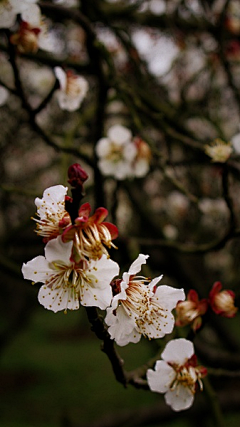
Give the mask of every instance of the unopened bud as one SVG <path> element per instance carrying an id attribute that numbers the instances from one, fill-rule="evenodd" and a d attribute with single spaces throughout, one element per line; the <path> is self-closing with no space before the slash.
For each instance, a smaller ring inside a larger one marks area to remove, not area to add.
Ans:
<path id="1" fill-rule="evenodd" d="M 208 307 L 208 303 L 206 299 L 199 300 L 198 293 L 193 289 L 188 292 L 187 299 L 183 301 L 178 302 L 176 309 L 177 318 L 176 319 L 176 326 L 182 326 L 191 325 L 192 329 L 195 331 L 200 328 L 201 324 L 202 324 L 202 320 L 201 316 L 206 313 Z"/>
<path id="2" fill-rule="evenodd" d="M 221 290 L 222 286 L 221 282 L 215 282 L 209 294 L 209 303 L 212 309 L 215 313 L 224 317 L 226 317 L 230 318 L 235 316 L 238 309 L 234 304 L 235 297 L 235 293 L 231 290 Z"/>
<path id="3" fill-rule="evenodd" d="M 76 164 L 71 165 L 68 170 L 68 174 L 69 180 L 68 179 L 69 184 L 73 187 L 82 187 L 83 183 L 88 179 L 88 175 L 84 169 L 78 163 L 74 163 Z"/>

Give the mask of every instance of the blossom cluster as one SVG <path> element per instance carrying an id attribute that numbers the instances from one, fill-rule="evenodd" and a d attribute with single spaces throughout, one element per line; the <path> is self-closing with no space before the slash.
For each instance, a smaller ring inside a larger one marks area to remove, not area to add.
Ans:
<path id="1" fill-rule="evenodd" d="M 91 215 L 91 207 L 89 203 L 81 204 L 77 211 L 77 216 L 73 214 L 76 194 L 82 194 L 83 184 L 88 177 L 80 165 L 74 164 L 69 169 L 69 183 L 73 186 L 72 193 L 73 197 L 67 196 L 68 188 L 61 185 L 56 185 L 45 190 L 42 198 L 35 198 L 35 204 L 37 209 L 36 232 L 46 244 L 44 256 L 40 255 L 23 265 L 22 272 L 25 279 L 42 283 L 38 295 L 38 300 L 45 308 L 54 312 L 80 309 L 80 305 L 87 307 L 96 307 L 106 311 L 105 321 L 110 337 L 121 347 L 131 342 L 136 344 L 142 336 L 152 339 L 162 338 L 173 331 L 175 320 L 172 311 L 185 297 L 184 290 L 158 284 L 162 277 L 161 275 L 152 279 L 139 275 L 143 265 L 147 263 L 148 255 L 140 254 L 123 275 L 119 277 L 120 266 L 110 258 L 108 250 L 116 245 L 112 242 L 118 235 L 118 230 L 114 224 L 104 221 L 108 213 L 105 208 L 100 207 Z M 205 369 L 197 366 L 192 343 L 185 340 L 174 340 L 169 342 L 162 356 L 164 361 L 157 362 L 155 371 L 148 370 L 147 379 L 150 389 L 161 393 L 166 392 L 166 402 L 175 410 L 187 409 L 192 403 L 197 383 L 202 387 L 201 379 L 205 374 Z M 171 358 L 168 360 L 170 346 Z M 169 380 L 162 381 L 167 375 Z M 180 345 L 183 349 L 179 352 Z"/>
<path id="2" fill-rule="evenodd" d="M 84 306 L 94 306 L 103 310 L 107 308 L 106 323 L 109 327 L 110 336 L 120 345 L 125 345 L 130 342 L 138 342 L 142 335 L 151 338 L 160 338 L 173 331 L 175 318 L 171 312 L 175 307 L 178 301 L 186 298 L 183 289 L 177 289 L 167 286 L 156 287 L 162 276 L 151 279 L 136 275 L 149 256 L 140 254 L 130 267 L 128 273 L 123 273 L 122 279 L 117 278 L 119 271 L 119 265 L 109 257 L 108 249 L 115 246 L 112 241 L 117 237 L 118 231 L 115 225 L 104 221 L 108 213 L 106 209 L 102 207 L 96 209 L 95 213 L 91 216 L 91 207 L 89 203 L 84 203 L 79 207 L 76 219 L 71 217 L 71 209 L 65 209 L 74 202 L 67 194 L 68 188 L 61 185 L 56 185 L 45 190 L 42 198 L 36 198 L 35 203 L 37 208 L 36 229 L 37 234 L 41 236 L 46 244 L 45 251 L 45 256 L 38 256 L 22 266 L 22 271 L 25 278 L 37 282 L 43 283 L 38 295 L 39 302 L 46 308 L 55 312 L 70 309 L 78 309 L 80 304 Z M 70 168 L 70 183 L 76 187 L 82 184 L 87 177 L 79 165 Z M 79 178 L 76 173 L 82 172 Z"/>

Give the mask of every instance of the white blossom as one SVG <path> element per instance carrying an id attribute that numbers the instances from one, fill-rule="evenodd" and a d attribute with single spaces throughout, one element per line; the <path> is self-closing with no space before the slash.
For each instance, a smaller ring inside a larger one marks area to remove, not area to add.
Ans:
<path id="1" fill-rule="evenodd" d="M 115 340 L 118 345 L 123 346 L 131 342 L 135 343 L 139 341 L 142 335 L 151 338 L 162 338 L 164 335 L 172 332 L 174 325 L 174 317 L 171 312 L 175 308 L 178 301 L 185 298 L 183 289 L 177 289 L 163 285 L 156 288 L 157 283 L 161 280 L 162 275 L 150 281 L 144 277 L 135 275 L 141 270 L 142 263 L 146 265 L 147 255 L 140 254 L 137 259 L 133 262 L 128 272 L 123 274 L 123 280 L 118 279 L 113 282 L 113 291 L 114 295 L 111 307 L 107 309 L 107 313 L 105 321 L 109 328 L 108 330 L 111 338 Z"/>
<path id="2" fill-rule="evenodd" d="M 88 90 L 88 82 L 84 77 L 76 75 L 70 71 L 65 72 L 62 68 L 58 67 L 53 68 L 56 76 L 59 81 L 60 87 L 56 92 L 56 94 L 60 108 L 64 110 L 72 111 L 77 110 L 80 106 L 82 102 L 85 97 Z"/>
<path id="3" fill-rule="evenodd" d="M 21 17 L 24 21 L 31 25 L 31 27 L 39 28 L 40 31 L 38 35 L 38 47 L 44 50 L 49 51 L 53 51 L 54 47 L 53 40 L 47 26 L 45 18 L 42 16 L 40 8 L 36 4 L 32 4 L 26 9 L 22 12 Z"/>
<path id="4" fill-rule="evenodd" d="M 70 217 L 68 213 L 65 209 L 65 196 L 67 193 L 68 188 L 61 185 L 57 185 L 48 188 L 44 191 L 42 200 L 38 196 L 35 200 L 35 204 L 37 208 L 37 214 L 40 219 L 34 219 L 37 223 L 37 234 L 38 234 L 44 237 L 46 241 L 56 237 L 60 234 L 60 230 L 71 224 Z"/>
<path id="5" fill-rule="evenodd" d="M 193 403 L 198 382 L 201 391 L 203 388 L 201 378 L 205 376 L 207 372 L 205 368 L 197 365 L 196 357 L 194 354 L 194 348 L 193 343 L 185 339 L 181 338 L 168 342 L 161 356 L 163 360 L 156 361 L 155 370 L 149 369 L 147 371 L 147 381 L 152 392 L 165 393 L 165 401 L 175 411 L 180 411 L 189 408 Z"/>
<path id="6" fill-rule="evenodd" d="M 37 0 L 1 0 L 0 3 L 0 28 L 9 28 L 15 23 L 16 17 L 17 14 L 21 13 L 31 5 L 31 4 L 36 3 Z"/>
<path id="7" fill-rule="evenodd" d="M 57 312 L 61 310 L 75 310 L 79 308 L 79 303 L 84 306 L 95 306 L 104 309 L 109 306 L 112 298 L 112 289 L 110 285 L 111 280 L 119 273 L 119 267 L 117 263 L 109 259 L 104 254 L 100 260 L 87 262 L 86 260 L 82 260 L 77 264 L 71 261 L 71 255 L 73 242 L 62 243 L 61 235 L 56 238 L 48 242 L 45 248 L 45 256 L 38 256 L 25 264 L 23 264 L 22 271 L 24 278 L 33 281 L 33 284 L 37 282 L 44 283 L 39 291 L 38 298 L 39 302 L 47 309 Z"/>
<path id="8" fill-rule="evenodd" d="M 109 129 L 107 133 L 107 137 L 101 138 L 98 142 L 96 146 L 96 151 L 99 158 L 98 165 L 103 175 L 109 176 L 113 176 L 117 179 L 122 180 L 133 176 L 133 170 L 132 163 L 135 158 L 137 154 L 137 150 L 135 145 L 132 140 L 132 134 L 130 130 L 125 127 L 121 125 L 114 125 Z"/>

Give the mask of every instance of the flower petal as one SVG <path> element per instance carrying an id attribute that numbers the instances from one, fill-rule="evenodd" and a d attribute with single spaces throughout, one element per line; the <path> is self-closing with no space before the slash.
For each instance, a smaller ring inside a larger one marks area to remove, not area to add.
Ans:
<path id="1" fill-rule="evenodd" d="M 170 311 L 176 307 L 177 303 L 181 300 L 181 301 L 185 299 L 185 294 L 183 289 L 179 289 L 175 288 L 166 285 L 162 285 L 156 288 L 155 298 L 158 298 L 159 301 L 161 306 L 166 309 L 170 310 Z"/>
<path id="2" fill-rule="evenodd" d="M 45 248 L 45 255 L 48 262 L 60 261 L 65 264 L 69 266 L 71 266 L 71 262 L 70 260 L 73 243 L 72 241 L 65 243 L 63 242 L 61 236 L 56 237 L 58 238 L 52 240 L 48 242 Z"/>
<path id="3" fill-rule="evenodd" d="M 130 275 L 134 275 L 139 272 L 140 272 L 142 264 L 146 264 L 146 260 L 148 259 L 149 255 L 147 255 L 139 254 L 138 258 L 132 263 L 128 272 Z"/>
<path id="4" fill-rule="evenodd" d="M 65 287 L 63 288 L 61 287 L 57 289 L 52 289 L 45 285 L 40 288 L 38 295 L 38 299 L 40 303 L 47 309 L 52 311 L 56 313 L 56 312 L 67 309 L 71 310 L 75 310 L 79 308 L 79 296 L 73 287 L 69 288 Z"/>
<path id="5" fill-rule="evenodd" d="M 58 185 L 47 188 L 43 193 L 43 198 L 41 199 L 37 197 L 35 200 L 35 204 L 39 211 L 42 207 L 45 211 L 47 207 L 54 211 L 59 209 L 59 203 L 64 201 L 66 195 L 69 187 L 65 187 L 61 185 Z"/>
<path id="6" fill-rule="evenodd" d="M 156 392 L 163 393 L 167 392 L 175 378 L 176 374 L 172 368 L 164 361 L 159 360 L 156 364 L 155 367 L 155 371 L 151 369 L 147 369 L 147 379 L 149 386 L 151 390 Z"/>
<path id="7" fill-rule="evenodd" d="M 119 267 L 117 263 L 103 255 L 100 260 L 95 261 L 91 261 L 90 260 L 88 270 L 84 273 L 88 276 L 88 280 L 85 284 L 83 288 L 82 286 L 80 291 L 81 295 L 81 304 L 85 306 L 96 306 L 101 309 L 105 309 L 111 304 L 112 296 L 112 288 L 110 284 L 113 278 L 119 274 Z"/>
<path id="8" fill-rule="evenodd" d="M 90 219 L 92 223 L 98 224 L 102 223 L 105 218 L 106 218 L 108 214 L 108 210 L 106 208 L 100 207 L 96 209 L 96 210 Z"/>
<path id="9" fill-rule="evenodd" d="M 82 220 L 82 222 L 87 222 L 88 219 L 90 215 L 91 209 L 91 207 L 89 203 L 87 202 L 80 206 L 78 213 L 78 218 L 77 218 L 79 221 Z"/>
<path id="10" fill-rule="evenodd" d="M 136 331 L 134 319 L 130 318 L 125 312 L 125 310 L 120 305 L 117 310 L 116 315 L 113 311 L 111 307 L 107 309 L 107 314 L 105 318 L 105 323 L 109 326 L 108 331 L 112 339 L 114 339 L 119 346 L 124 346 L 131 342 L 134 343 L 140 342 L 141 334 Z"/>
<path id="11" fill-rule="evenodd" d="M 183 338 L 179 338 L 168 342 L 161 356 L 166 362 L 173 362 L 182 365 L 189 359 L 191 358 L 194 353 L 194 347 L 192 343 L 192 342 Z"/>
<path id="12" fill-rule="evenodd" d="M 35 283 L 39 282 L 44 283 L 53 274 L 53 270 L 49 265 L 48 261 L 42 256 L 38 256 L 33 259 L 22 266 L 22 272 L 25 280 L 26 279 L 31 280 Z"/>
<path id="13" fill-rule="evenodd" d="M 168 390 L 166 394 L 165 395 L 165 400 L 167 404 L 171 406 L 171 408 L 175 411 L 179 411 L 187 409 L 193 404 L 194 396 L 188 387 L 185 387 L 179 384 L 180 385 L 177 385 L 175 389 L 172 390 Z"/>
<path id="14" fill-rule="evenodd" d="M 132 136 L 132 134 L 130 130 L 125 127 L 121 125 L 114 125 L 108 130 L 107 135 L 108 136 L 110 140 L 119 145 L 122 145 L 131 140 Z"/>

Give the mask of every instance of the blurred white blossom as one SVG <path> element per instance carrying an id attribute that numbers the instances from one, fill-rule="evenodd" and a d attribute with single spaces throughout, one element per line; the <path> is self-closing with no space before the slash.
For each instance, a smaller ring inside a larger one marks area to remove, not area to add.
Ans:
<path id="1" fill-rule="evenodd" d="M 87 93 L 88 89 L 88 84 L 87 80 L 83 77 L 75 74 L 70 70 L 66 72 L 60 67 L 55 67 L 54 69 L 56 77 L 59 81 L 60 87 L 56 92 L 56 94 L 60 108 L 64 110 L 72 111 L 77 110 L 80 106 Z"/>
<path id="2" fill-rule="evenodd" d="M 123 180 L 127 178 L 142 177 L 146 175 L 149 169 L 151 154 L 149 147 L 141 138 L 137 137 L 133 138 L 131 131 L 127 128 L 121 125 L 115 125 L 110 127 L 107 133 L 107 137 L 101 138 L 96 145 L 96 151 L 99 158 L 98 165 L 103 175 L 112 176 L 119 180 Z"/>
<path id="3" fill-rule="evenodd" d="M 28 8 L 31 4 L 36 3 L 37 0 L 4 0 L 0 1 L 0 28 L 10 28 L 15 22 L 17 14 L 24 12 L 24 10 Z"/>

